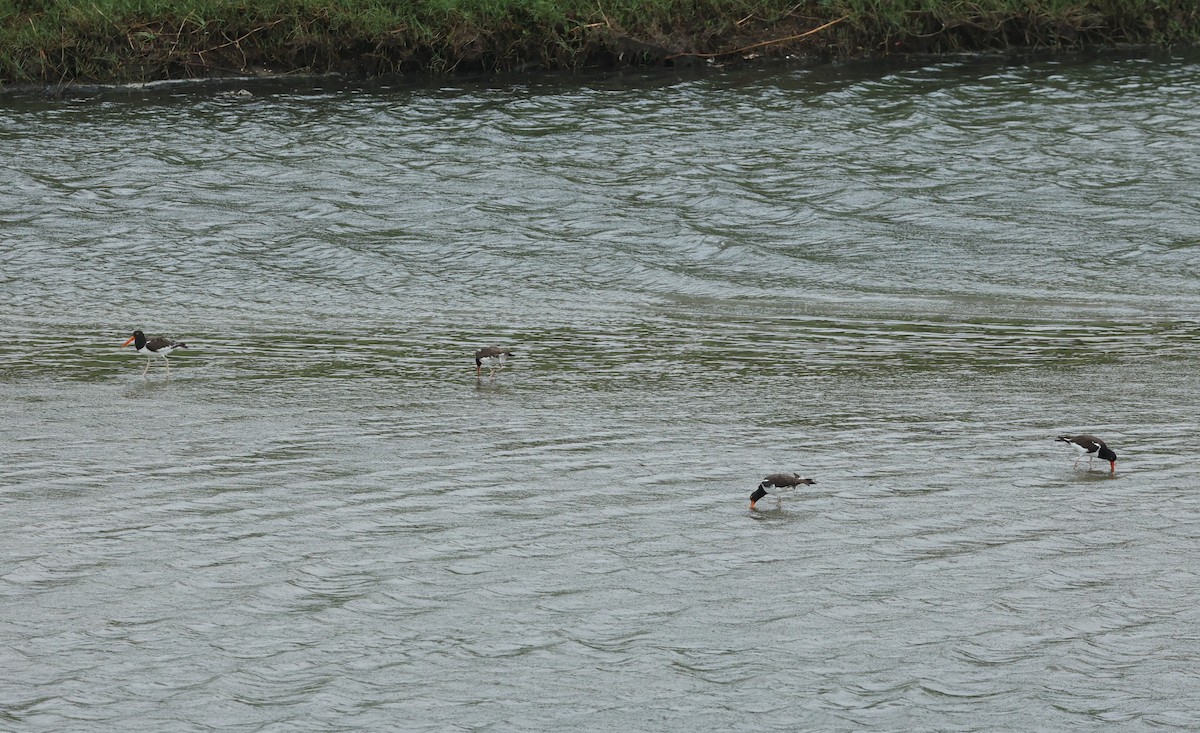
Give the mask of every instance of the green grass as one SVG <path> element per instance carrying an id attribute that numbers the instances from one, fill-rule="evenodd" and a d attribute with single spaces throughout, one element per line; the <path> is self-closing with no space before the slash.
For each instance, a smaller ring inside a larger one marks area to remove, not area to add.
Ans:
<path id="1" fill-rule="evenodd" d="M 0 82 L 105 81 L 217 76 L 257 70 L 279 73 L 341 71 L 359 74 L 574 67 L 604 65 L 685 63 L 703 56 L 739 58 L 749 53 L 833 56 L 994 50 L 1028 46 L 1060 48 L 1110 44 L 1195 44 L 1200 38 L 1200 11 L 1196 0 L 800 0 L 528 0 L 19 0 L 0 0 Z"/>

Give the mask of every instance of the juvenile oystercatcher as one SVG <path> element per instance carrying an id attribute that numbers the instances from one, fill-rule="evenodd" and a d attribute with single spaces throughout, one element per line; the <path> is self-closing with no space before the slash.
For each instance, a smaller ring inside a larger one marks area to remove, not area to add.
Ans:
<path id="1" fill-rule="evenodd" d="M 144 353 L 148 356 L 146 366 L 142 373 L 144 378 L 147 373 L 153 356 L 162 356 L 167 369 L 167 375 L 169 379 L 169 363 L 166 358 L 172 351 L 178 348 L 188 348 L 185 343 L 174 341 L 161 336 L 148 340 L 142 330 L 136 330 L 131 337 L 122 344 L 121 349 L 133 342 L 138 353 Z"/>
<path id="2" fill-rule="evenodd" d="M 1073 465 L 1074 469 L 1085 453 L 1089 457 L 1088 470 L 1090 470 L 1092 459 L 1097 456 L 1102 459 L 1110 462 L 1110 473 L 1115 472 L 1115 461 L 1117 457 L 1114 451 L 1107 447 L 1104 441 L 1092 435 L 1083 434 L 1074 436 L 1068 435 L 1063 435 L 1056 438 L 1056 442 L 1063 442 L 1080 452 Z"/>
<path id="3" fill-rule="evenodd" d="M 496 346 L 480 348 L 475 354 L 475 361 L 477 369 L 477 378 L 480 377 L 484 360 L 487 360 L 490 378 L 494 378 L 497 372 L 501 370 L 507 358 L 512 355 L 512 351 Z"/>
<path id="4" fill-rule="evenodd" d="M 777 501 L 777 508 L 781 507 L 782 497 L 795 491 L 798 486 L 816 484 L 815 480 L 801 477 L 795 473 L 790 474 L 781 473 L 768 475 L 750 496 L 750 509 L 754 510 L 757 501 L 767 495 L 775 496 Z"/>

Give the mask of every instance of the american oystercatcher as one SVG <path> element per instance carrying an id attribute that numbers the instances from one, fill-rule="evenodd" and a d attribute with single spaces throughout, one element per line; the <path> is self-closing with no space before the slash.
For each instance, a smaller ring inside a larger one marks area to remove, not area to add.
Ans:
<path id="1" fill-rule="evenodd" d="M 501 370 L 507 358 L 512 355 L 512 351 L 496 346 L 480 348 L 475 354 L 475 361 L 477 369 L 477 378 L 481 376 L 481 371 L 485 359 L 489 367 L 489 377 L 494 378 L 497 372 Z"/>
<path id="2" fill-rule="evenodd" d="M 1115 462 L 1117 457 L 1114 451 L 1107 447 L 1104 441 L 1092 435 L 1083 434 L 1079 435 L 1063 435 L 1056 438 L 1056 442 L 1063 442 L 1080 452 L 1073 465 L 1074 469 L 1085 453 L 1089 457 L 1088 470 L 1090 470 L 1092 459 L 1097 456 L 1102 459 L 1110 462 L 1110 473 L 1115 472 Z"/>
<path id="3" fill-rule="evenodd" d="M 153 357 L 158 356 L 162 357 L 167 369 L 167 375 L 169 379 L 169 363 L 166 358 L 172 351 L 178 348 L 187 348 L 186 343 L 178 342 L 160 336 L 148 340 L 142 330 L 136 330 L 131 337 L 122 344 L 121 349 L 133 342 L 135 346 L 136 352 L 147 354 L 147 362 L 142 377 L 146 376 Z"/>
<path id="4" fill-rule="evenodd" d="M 816 484 L 815 480 L 801 477 L 795 473 L 790 474 L 781 473 L 768 475 L 750 496 L 750 509 L 754 510 L 757 501 L 767 495 L 775 496 L 777 501 L 777 508 L 781 507 L 782 497 L 795 491 L 798 486 Z"/>

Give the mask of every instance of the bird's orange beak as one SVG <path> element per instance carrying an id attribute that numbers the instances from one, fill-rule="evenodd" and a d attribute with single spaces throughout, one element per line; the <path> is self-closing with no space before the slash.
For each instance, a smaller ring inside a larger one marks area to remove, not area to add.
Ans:
<path id="1" fill-rule="evenodd" d="M 124 342 L 121 347 L 122 348 L 126 347 L 127 346 L 132 342 L 133 342 L 135 338 L 136 337 L 132 336 Z"/>
<path id="2" fill-rule="evenodd" d="M 1115 472 L 1115 461 L 1110 461 L 1110 474 Z"/>
<path id="3" fill-rule="evenodd" d="M 753 499 L 750 503 L 750 510 L 752 510 L 752 512 L 755 508 L 755 503 L 756 503 Z"/>

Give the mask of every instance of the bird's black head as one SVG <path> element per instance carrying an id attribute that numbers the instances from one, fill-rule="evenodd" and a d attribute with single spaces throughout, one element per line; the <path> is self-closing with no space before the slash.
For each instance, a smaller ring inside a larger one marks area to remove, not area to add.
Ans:
<path id="1" fill-rule="evenodd" d="M 764 487 L 761 485 L 750 495 L 750 508 L 753 510 L 757 501 L 768 494 Z"/>
<path id="2" fill-rule="evenodd" d="M 1100 458 L 1114 463 L 1117 457 L 1114 451 L 1106 446 L 1100 446 L 1097 455 Z"/>

